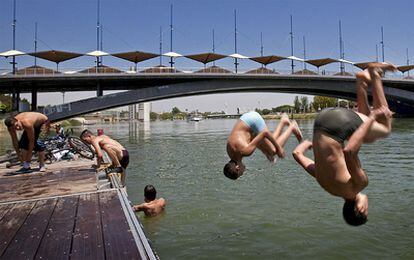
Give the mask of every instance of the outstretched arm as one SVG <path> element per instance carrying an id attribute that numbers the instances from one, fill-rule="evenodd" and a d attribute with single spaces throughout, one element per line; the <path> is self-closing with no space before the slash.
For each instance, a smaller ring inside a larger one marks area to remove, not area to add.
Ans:
<path id="1" fill-rule="evenodd" d="M 295 148 L 295 149 L 292 153 L 293 157 L 311 176 L 316 177 L 315 174 L 315 164 L 313 160 L 305 156 L 304 154 L 307 150 L 312 148 L 312 144 L 309 140 L 305 140 Z"/>
<path id="2" fill-rule="evenodd" d="M 347 144 L 343 150 L 345 154 L 348 153 L 357 154 L 364 140 L 368 135 L 370 131 L 373 124 L 378 118 L 383 117 L 389 118 L 392 117 L 392 113 L 387 107 L 383 106 L 379 108 L 372 111 L 367 120 L 362 124 L 360 126 L 351 136 Z"/>
<path id="3" fill-rule="evenodd" d="M 136 212 L 142 211 L 147 208 L 146 203 L 142 203 L 142 204 L 135 205 L 133 206 L 133 210 Z"/>
<path id="4" fill-rule="evenodd" d="M 372 125 L 376 121 L 377 117 L 384 116 L 390 116 L 391 114 L 388 108 L 382 106 L 381 108 L 373 110 L 368 118 L 351 136 L 347 144 L 343 150 L 347 167 L 350 174 L 354 189 L 354 193 L 356 194 L 365 188 L 368 184 L 368 179 L 365 173 L 361 167 L 360 161 L 358 157 L 358 153 L 365 138 L 368 134 Z"/>
<path id="5" fill-rule="evenodd" d="M 11 127 L 12 128 L 8 128 L 8 131 L 11 137 L 13 146 L 15 150 L 16 154 L 21 162 L 23 162 L 23 159 L 20 152 L 16 131 L 15 129 Z"/>
<path id="6" fill-rule="evenodd" d="M 98 140 L 94 140 L 92 143 L 93 148 L 94 147 L 97 157 L 97 166 L 99 167 L 103 161 L 103 153 Z"/>

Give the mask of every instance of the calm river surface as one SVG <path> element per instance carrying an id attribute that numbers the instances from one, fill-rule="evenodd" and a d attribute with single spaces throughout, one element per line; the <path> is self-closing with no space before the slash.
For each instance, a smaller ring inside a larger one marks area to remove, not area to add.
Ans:
<path id="1" fill-rule="evenodd" d="M 159 197 L 164 197 L 167 201 L 166 213 L 152 219 L 139 214 L 142 224 L 156 251 L 162 259 L 273 259 L 277 258 L 358 259 L 391 258 L 414 259 L 414 119 L 395 119 L 392 136 L 373 144 L 364 146 L 360 154 L 361 162 L 369 177 L 369 186 L 364 190 L 369 197 L 369 222 L 362 227 L 357 228 L 346 225 L 341 216 L 343 200 L 327 193 L 297 165 L 290 154 L 298 141 L 290 139 L 286 146 L 287 158 L 272 166 L 258 150 L 244 161 L 248 169 L 238 181 L 232 181 L 223 176 L 222 169 L 228 159 L 226 153 L 226 139 L 236 120 L 206 120 L 198 123 L 181 121 L 152 122 L 145 126 L 141 123 L 105 125 L 93 125 L 91 129 L 104 128 L 105 133 L 118 140 L 129 150 L 131 158 L 127 179 L 127 190 L 131 201 L 138 203 L 143 200 L 143 190 L 146 184 L 155 185 Z M 313 121 L 298 121 L 306 138 L 311 138 Z M 7 132 L 1 131 L 0 136 L 0 150 L 1 154 L 10 143 Z M 266 121 L 273 130 L 277 121 Z"/>

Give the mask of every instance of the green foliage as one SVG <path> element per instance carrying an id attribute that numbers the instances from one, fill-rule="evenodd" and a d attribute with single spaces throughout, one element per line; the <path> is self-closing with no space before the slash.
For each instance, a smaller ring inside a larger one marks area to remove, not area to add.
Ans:
<path id="1" fill-rule="evenodd" d="M 294 109 L 294 107 L 290 105 L 281 105 L 283 106 L 279 106 L 275 108 L 272 108 L 272 112 L 274 113 L 283 112 L 287 113 L 290 112 Z"/>
<path id="2" fill-rule="evenodd" d="M 295 96 L 294 103 L 293 105 L 295 113 L 298 113 L 300 111 L 301 107 L 301 103 L 298 96 Z"/>
<path id="3" fill-rule="evenodd" d="M 165 113 L 161 113 L 159 116 L 160 119 L 163 120 L 172 120 L 173 118 L 173 114 L 169 112 L 163 112 Z"/>
<path id="4" fill-rule="evenodd" d="M 12 103 L 12 99 L 11 96 L 2 94 L 0 94 L 0 103 L 1 105 L 0 112 L 10 112 L 11 110 Z"/>
<path id="5" fill-rule="evenodd" d="M 339 101 L 335 98 L 320 96 L 315 96 L 314 99 L 313 103 L 313 107 L 317 112 L 319 109 L 323 109 L 327 107 L 334 107 L 337 105 L 337 101 Z"/>
<path id="6" fill-rule="evenodd" d="M 308 98 L 306 96 L 302 96 L 300 99 L 301 106 L 301 110 L 306 113 L 308 109 L 308 103 L 309 105 Z"/>
<path id="7" fill-rule="evenodd" d="M 172 110 L 172 114 L 175 115 L 181 113 L 180 109 L 176 107 L 173 107 Z"/>
<path id="8" fill-rule="evenodd" d="M 150 120 L 153 121 L 157 120 L 158 116 L 159 115 L 155 112 L 150 112 Z"/>
<path id="9" fill-rule="evenodd" d="M 0 113 L 5 113 L 7 110 L 7 106 L 4 104 L 0 102 Z"/>

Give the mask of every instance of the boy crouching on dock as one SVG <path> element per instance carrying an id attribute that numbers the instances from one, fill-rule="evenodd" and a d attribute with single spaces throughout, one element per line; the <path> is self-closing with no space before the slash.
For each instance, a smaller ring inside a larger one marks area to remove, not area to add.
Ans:
<path id="1" fill-rule="evenodd" d="M 125 175 L 126 169 L 129 163 L 129 153 L 120 143 L 105 135 L 96 136 L 90 131 L 86 129 L 81 133 L 80 138 L 87 143 L 93 146 L 95 150 L 97 157 L 97 167 L 99 168 L 103 162 L 103 156 L 102 149 L 106 152 L 110 158 L 112 162 L 112 167 L 115 167 L 116 172 L 120 173 L 121 177 L 121 182 L 124 187 L 125 185 Z"/>

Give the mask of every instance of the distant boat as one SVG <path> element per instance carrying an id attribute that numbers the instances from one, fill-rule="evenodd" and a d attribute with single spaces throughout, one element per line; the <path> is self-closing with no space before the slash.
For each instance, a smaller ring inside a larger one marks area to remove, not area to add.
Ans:
<path id="1" fill-rule="evenodd" d="M 203 120 L 203 117 L 200 115 L 190 115 L 187 117 L 187 121 L 199 122 L 199 121 Z"/>

